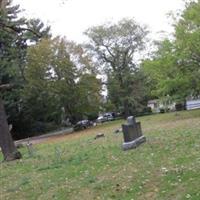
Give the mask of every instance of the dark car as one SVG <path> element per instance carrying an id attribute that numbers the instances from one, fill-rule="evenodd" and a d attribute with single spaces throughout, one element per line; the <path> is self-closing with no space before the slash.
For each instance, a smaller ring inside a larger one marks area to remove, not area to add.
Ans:
<path id="1" fill-rule="evenodd" d="M 91 121 L 87 120 L 82 120 L 78 122 L 77 122 L 75 126 L 74 127 L 75 132 L 76 131 L 85 129 L 93 125 L 93 123 Z"/>

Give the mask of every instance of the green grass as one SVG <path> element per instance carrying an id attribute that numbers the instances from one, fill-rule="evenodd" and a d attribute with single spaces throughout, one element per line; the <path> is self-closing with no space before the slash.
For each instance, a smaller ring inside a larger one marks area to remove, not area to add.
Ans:
<path id="1" fill-rule="evenodd" d="M 189 199 L 196 200 L 200 200 L 200 109 L 195 111 L 174 113 L 155 115 L 137 118 L 142 124 L 142 129 L 144 134 L 147 138 L 147 142 L 143 144 L 136 149 L 128 151 L 122 151 L 121 147 L 123 140 L 122 133 L 114 134 L 113 131 L 120 127 L 123 121 L 116 121 L 71 135 L 47 141 L 33 146 L 34 150 L 33 155 L 29 154 L 26 148 L 19 149 L 23 155 L 23 159 L 7 163 L 0 164 L 0 199 L 38 200 L 49 200 L 53 199 L 64 200 L 68 199 L 77 200 L 108 199 L 131 200 L 185 200 Z M 105 133 L 105 138 L 94 139 L 96 133 Z"/>

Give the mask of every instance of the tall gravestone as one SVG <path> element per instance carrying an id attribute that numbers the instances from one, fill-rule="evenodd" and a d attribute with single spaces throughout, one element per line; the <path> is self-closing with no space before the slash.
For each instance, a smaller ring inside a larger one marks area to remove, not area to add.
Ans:
<path id="1" fill-rule="evenodd" d="M 134 117 L 132 116 L 131 116 L 127 118 L 127 124 L 123 124 L 122 127 L 124 138 L 124 142 L 122 146 L 123 148 L 123 150 L 127 150 L 135 148 L 141 144 L 142 143 L 146 141 L 146 140 L 145 136 L 143 136 L 141 128 L 141 124 L 140 122 L 136 122 Z"/>

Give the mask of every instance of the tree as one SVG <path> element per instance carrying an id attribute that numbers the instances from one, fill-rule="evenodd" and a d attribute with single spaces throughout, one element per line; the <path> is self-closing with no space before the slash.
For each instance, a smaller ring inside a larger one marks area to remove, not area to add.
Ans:
<path id="1" fill-rule="evenodd" d="M 10 22 L 17 17 L 15 17 L 15 16 L 18 10 L 18 7 L 12 7 L 10 6 L 10 2 L 5 1 L 1 1 L 0 4 L 0 17 L 1 15 L 0 22 L 0 27 L 1 25 L 0 34 L 0 59 L 1 57 L 0 66 L 1 73 L 0 76 L 0 92 L 1 90 L 0 97 L 0 147 L 1 147 L 4 158 L 4 160 L 8 161 L 21 158 L 21 154 L 17 150 L 12 139 L 11 135 L 9 131 L 4 105 L 2 99 L 2 97 L 6 89 L 10 89 L 12 85 L 10 84 L 11 76 L 8 74 L 14 73 L 14 68 L 12 67 L 16 64 L 14 64 L 17 59 L 16 52 L 16 47 L 18 43 L 13 41 L 17 41 L 17 34 L 16 30 L 13 29 L 14 25 Z M 15 20 L 16 25 L 24 20 Z"/>
<path id="2" fill-rule="evenodd" d="M 92 57 L 85 49 L 84 45 L 78 44 L 72 41 L 67 41 L 66 39 L 66 49 L 68 53 L 69 54 L 72 61 L 77 65 L 78 71 L 81 74 L 79 75 L 83 74 L 88 73 L 97 75 L 98 74 L 98 70 L 96 66 L 94 61 L 93 61 Z"/>
<path id="3" fill-rule="evenodd" d="M 130 115 L 135 115 L 141 112 L 146 104 L 142 104 L 144 103 L 145 96 L 146 94 L 145 81 L 143 73 L 139 70 L 137 71 L 136 71 L 132 74 L 126 74 L 123 81 L 124 85 L 122 88 L 119 82 L 116 78 L 115 75 L 111 74 L 108 76 L 108 80 L 107 85 L 108 95 L 107 99 L 111 101 L 114 104 L 118 111 L 124 113 L 126 117 Z"/>
<path id="4" fill-rule="evenodd" d="M 174 101 L 179 103 L 185 101 L 189 96 L 194 97 L 200 95 L 200 72 L 199 68 L 200 64 L 200 53 L 199 49 L 200 45 L 200 22 L 199 17 L 200 5 L 200 1 L 190 1 L 186 6 L 184 10 L 175 24 L 175 30 L 174 37 L 171 41 L 166 39 L 157 44 L 158 50 L 154 54 L 151 59 L 145 60 L 142 64 L 142 68 L 146 75 L 150 77 L 152 95 L 156 96 L 160 98 L 169 98 Z"/>
<path id="5" fill-rule="evenodd" d="M 74 42 L 70 41 L 66 41 L 66 49 L 69 54 L 71 59 L 75 64 L 77 68 L 77 74 L 78 78 L 77 85 L 77 91 L 79 99 L 77 102 L 76 111 L 78 118 L 82 119 L 83 118 L 87 118 L 91 120 L 97 119 L 99 112 L 102 97 L 100 93 L 101 89 L 101 81 L 97 78 L 98 70 L 90 54 L 85 50 L 84 45 L 78 44 Z"/>
<path id="6" fill-rule="evenodd" d="M 45 24 L 39 19 L 33 19 L 35 18 L 27 20 L 27 29 L 32 31 L 27 31 L 26 34 L 26 38 L 28 38 L 30 43 L 31 42 L 35 43 L 37 42 L 43 38 L 51 38 L 51 36 L 52 36 L 50 32 L 51 28 L 50 26 L 45 26 Z M 39 38 L 38 36 L 39 34 Z"/>
<path id="7" fill-rule="evenodd" d="M 97 79 L 95 74 L 86 73 L 81 75 L 79 80 L 77 83 L 77 91 L 79 98 L 79 99 L 77 102 L 77 110 L 82 118 L 86 117 L 90 119 L 91 120 L 95 120 L 98 116 L 101 102 L 101 98 L 102 98 L 100 93 L 101 91 L 101 81 L 98 79 Z"/>
<path id="8" fill-rule="evenodd" d="M 137 81 L 138 67 L 136 61 L 136 55 L 144 49 L 144 44 L 147 33 L 148 33 L 145 27 L 138 25 L 134 20 L 130 19 L 125 19 L 120 21 L 116 24 L 106 24 L 88 29 L 85 34 L 90 38 L 90 43 L 88 47 L 96 56 L 97 60 L 101 60 L 100 64 L 104 66 L 104 71 L 112 83 L 108 87 L 108 91 L 110 96 L 113 96 L 111 91 L 109 88 L 117 88 L 117 93 L 114 104 L 115 103 L 117 107 L 121 106 L 126 116 L 132 113 L 132 106 L 136 108 L 138 104 L 141 99 L 141 94 L 134 86 Z M 136 88 L 137 87 L 141 84 L 137 84 Z"/>
<path id="9" fill-rule="evenodd" d="M 20 95 L 20 91 L 26 81 L 24 75 L 24 71 L 26 55 L 26 51 L 28 44 L 31 38 L 26 34 L 30 32 L 38 37 L 42 36 L 41 35 L 28 27 L 27 22 L 25 18 L 19 18 L 18 14 L 20 11 L 19 6 L 12 6 L 12 1 L 4 0 L 0 2 L 0 64 L 0 87 L 4 89 L 0 92 L 1 104 L 0 111 L 2 114 L 1 119 L 1 123 L 0 127 L 1 129 L 0 134 L 1 146 L 5 161 L 15 159 L 20 157 L 16 149 L 12 140 L 8 129 L 8 125 L 7 121 L 14 123 L 14 129 L 16 124 L 16 119 L 20 119 L 20 106 L 19 106 L 21 99 Z M 14 86 L 6 91 L 4 85 Z M 5 112 L 4 105 L 8 114 L 6 118 Z M 4 100 L 4 104 L 3 103 L 2 99 Z"/>
<path id="10" fill-rule="evenodd" d="M 189 81 L 189 77 L 188 77 L 179 69 L 178 56 L 176 49 L 176 46 L 166 39 L 167 40 L 165 40 L 158 44 L 158 49 L 155 54 L 152 60 L 145 60 L 142 64 L 142 69 L 146 75 L 150 79 L 149 83 L 149 87 L 151 87 L 151 95 L 154 96 L 162 98 L 164 97 L 166 98 L 171 97 L 171 99 L 177 102 L 181 102 L 184 101 L 188 94 L 191 87 Z"/>
<path id="11" fill-rule="evenodd" d="M 176 50 L 178 53 L 178 57 L 179 71 L 181 71 L 184 75 L 184 76 L 188 78 L 190 83 L 190 91 L 188 92 L 188 96 L 198 96 L 200 93 L 200 69 L 199 71 L 200 63 L 200 20 L 199 16 L 200 10 L 200 2 L 199 0 L 197 1 L 190 1 L 186 3 L 185 8 L 180 17 L 178 21 L 175 25 L 175 38 Z"/>
<path id="12" fill-rule="evenodd" d="M 24 100 L 26 104 L 27 111 L 29 116 L 32 116 L 33 121 L 40 121 L 44 123 L 49 122 L 53 122 L 59 124 L 61 123 L 61 110 L 64 110 L 64 118 L 70 118 L 73 123 L 93 112 L 98 112 L 100 84 L 95 75 L 86 70 L 83 70 L 79 63 L 74 64 L 71 59 L 74 55 L 68 53 L 68 42 L 63 38 L 55 38 L 53 39 L 44 39 L 37 44 L 29 48 L 27 59 L 27 67 L 25 73 L 27 84 L 23 91 Z M 37 104 L 33 103 L 37 101 Z"/>

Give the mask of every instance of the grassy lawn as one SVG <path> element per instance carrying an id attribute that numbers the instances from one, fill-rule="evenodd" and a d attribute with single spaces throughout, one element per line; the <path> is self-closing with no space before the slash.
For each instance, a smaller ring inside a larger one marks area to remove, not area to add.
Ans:
<path id="1" fill-rule="evenodd" d="M 33 155 L 27 152 L 27 148 L 20 149 L 23 155 L 23 160 L 0 164 L 0 199 L 19 200 L 49 200 L 54 199 L 65 200 L 69 199 L 76 200 L 108 199 L 131 200 L 184 200 L 189 199 L 196 200 L 200 200 L 200 109 L 195 111 L 174 113 L 154 115 L 138 118 L 137 120 L 141 121 L 143 133 L 147 138 L 147 142 L 143 144 L 136 149 L 128 151 L 122 151 L 121 147 L 123 140 L 122 133 L 115 134 L 114 131 L 121 126 L 122 121 L 115 121 L 93 128 L 67 136 L 56 137 L 39 144 L 33 146 Z M 94 140 L 96 133 L 104 133 L 106 137 Z"/>

